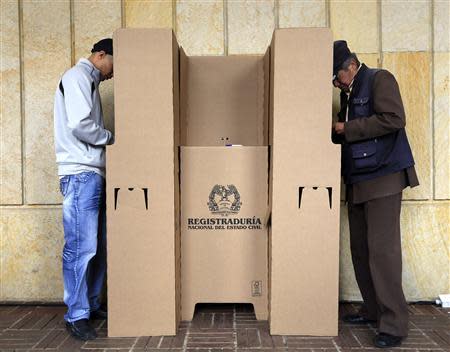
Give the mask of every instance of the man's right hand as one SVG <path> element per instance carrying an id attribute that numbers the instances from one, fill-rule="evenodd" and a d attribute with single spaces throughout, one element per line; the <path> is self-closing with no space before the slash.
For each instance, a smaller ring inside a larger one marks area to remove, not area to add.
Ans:
<path id="1" fill-rule="evenodd" d="M 334 131 L 339 135 L 345 134 L 344 133 L 345 123 L 341 122 L 336 122 L 334 126 Z"/>

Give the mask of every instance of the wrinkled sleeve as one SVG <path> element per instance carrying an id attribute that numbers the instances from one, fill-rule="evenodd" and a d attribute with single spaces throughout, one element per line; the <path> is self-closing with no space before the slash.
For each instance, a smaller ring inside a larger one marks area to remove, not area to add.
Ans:
<path id="1" fill-rule="evenodd" d="M 397 131 L 405 127 L 406 122 L 404 109 L 398 84 L 394 76 L 386 70 L 382 70 L 375 75 L 373 85 L 373 106 L 374 114 L 371 116 L 354 119 L 345 123 L 344 131 L 346 141 L 353 142 L 377 137 L 389 134 Z"/>

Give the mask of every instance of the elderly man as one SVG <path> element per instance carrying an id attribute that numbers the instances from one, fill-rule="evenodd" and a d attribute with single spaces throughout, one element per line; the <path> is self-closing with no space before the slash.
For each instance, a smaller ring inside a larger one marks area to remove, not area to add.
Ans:
<path id="1" fill-rule="evenodd" d="M 64 285 L 64 301 L 68 308 L 65 318 L 68 331 L 76 338 L 83 340 L 95 339 L 97 335 L 95 330 L 89 323 L 90 318 L 106 318 L 106 311 L 100 308 L 99 296 L 101 292 L 106 270 L 105 178 L 105 146 L 113 143 L 113 134 L 104 128 L 102 109 L 98 88 L 100 82 L 113 77 L 113 50 L 112 39 L 103 39 L 93 46 L 92 53 L 88 59 L 82 59 L 62 76 L 55 95 L 54 114 L 55 148 L 61 192 L 64 198 L 63 205 L 63 219 L 65 243 L 62 256 Z"/>
<path id="2" fill-rule="evenodd" d="M 397 82 L 390 72 L 380 69 L 372 69 L 360 63 L 356 55 L 350 51 L 344 40 L 334 42 L 333 85 L 341 90 L 341 109 L 333 129 L 333 142 L 342 144 L 342 174 L 346 185 L 352 258 L 357 282 L 364 301 L 363 307 L 358 314 L 348 315 L 343 318 L 346 323 L 363 324 L 370 322 L 377 322 L 378 332 L 374 340 L 374 346 L 382 348 L 397 347 L 408 334 L 408 310 L 402 287 L 402 268 L 400 222 L 402 190 L 408 186 L 413 187 L 419 185 L 414 166 L 414 161 L 405 130 L 405 114 Z"/>

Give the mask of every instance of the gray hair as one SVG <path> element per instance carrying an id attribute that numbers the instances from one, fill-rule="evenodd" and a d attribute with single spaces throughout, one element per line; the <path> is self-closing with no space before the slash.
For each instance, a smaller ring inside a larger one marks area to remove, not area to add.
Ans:
<path id="1" fill-rule="evenodd" d="M 360 65 L 360 61 L 358 59 L 356 54 L 355 53 L 351 53 L 349 57 L 345 60 L 341 66 L 342 69 L 347 70 L 350 65 L 353 61 L 356 63 L 357 67 L 361 66 Z"/>

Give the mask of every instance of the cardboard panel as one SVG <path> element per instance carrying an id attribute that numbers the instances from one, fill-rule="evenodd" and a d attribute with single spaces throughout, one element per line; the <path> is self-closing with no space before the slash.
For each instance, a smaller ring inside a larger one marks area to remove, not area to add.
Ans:
<path id="1" fill-rule="evenodd" d="M 179 179 L 180 169 L 179 156 L 180 134 L 180 50 L 174 33 L 172 33 L 173 77 L 173 105 L 174 127 L 174 146 L 177 150 L 174 150 L 174 195 L 175 207 L 174 211 L 175 231 L 175 297 L 176 301 L 175 308 L 177 326 L 181 318 L 180 314 L 181 300 L 181 287 L 180 272 L 181 268 L 180 229 L 180 184 Z"/>
<path id="2" fill-rule="evenodd" d="M 132 149 L 129 147 L 146 146 L 173 147 L 173 137 L 167 138 L 169 134 L 173 136 L 173 96 L 172 31 L 168 29 L 119 29 L 114 33 L 120 42 L 114 56 L 114 84 L 120 90 L 119 94 L 115 93 L 116 133 L 116 144 L 113 148 L 120 144 L 123 149 L 127 148 L 134 153 L 140 153 L 146 156 L 147 148 Z M 170 120 L 167 116 L 171 116 Z"/>
<path id="3" fill-rule="evenodd" d="M 340 147 L 332 144 L 330 135 L 332 91 L 331 79 L 332 57 L 332 36 L 329 29 L 282 29 L 275 32 L 271 50 L 272 89 L 271 94 L 271 193 L 272 211 L 271 246 L 271 288 L 270 329 L 272 334 L 337 336 L 338 307 L 339 233 Z"/>
<path id="4" fill-rule="evenodd" d="M 263 56 L 228 56 L 226 57 L 183 57 L 181 73 L 181 85 L 182 107 L 181 113 L 183 137 L 182 144 L 189 146 L 223 146 L 227 144 L 238 144 L 250 146 L 259 146 L 267 144 L 267 131 L 265 131 L 264 66 Z"/>
<path id="5" fill-rule="evenodd" d="M 196 303 L 231 303 L 235 302 L 252 303 L 258 319 L 268 319 L 268 237 L 265 219 L 268 205 L 268 147 L 181 147 L 181 154 L 181 244 L 182 320 L 191 320 Z"/>
<path id="6" fill-rule="evenodd" d="M 108 336 L 130 336 L 175 335 L 177 326 L 177 260 L 177 188 L 178 180 L 177 157 L 178 131 L 178 80 L 177 76 L 178 58 L 178 47 L 170 30 L 118 29 L 114 36 L 116 132 L 116 144 L 107 148 L 108 283 L 108 301 L 109 307 Z"/>

